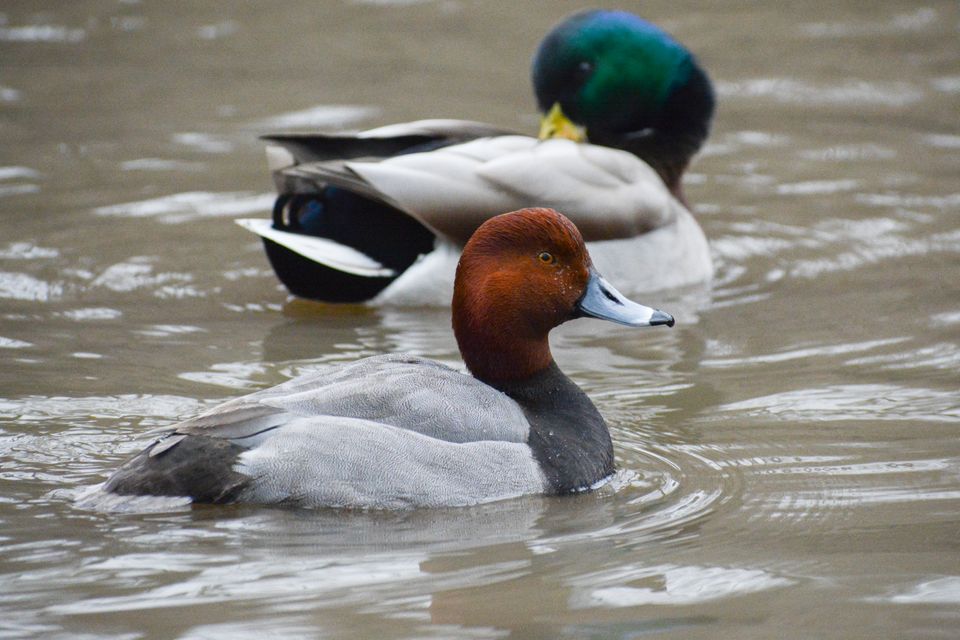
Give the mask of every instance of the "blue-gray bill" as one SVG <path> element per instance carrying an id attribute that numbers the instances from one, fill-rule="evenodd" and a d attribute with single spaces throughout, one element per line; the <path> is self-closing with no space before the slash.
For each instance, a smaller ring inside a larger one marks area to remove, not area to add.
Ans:
<path id="1" fill-rule="evenodd" d="M 622 294 L 592 268 L 586 290 L 578 305 L 582 316 L 596 318 L 635 327 L 665 325 L 672 328 L 675 321 L 671 315 L 662 311 L 631 301 Z"/>

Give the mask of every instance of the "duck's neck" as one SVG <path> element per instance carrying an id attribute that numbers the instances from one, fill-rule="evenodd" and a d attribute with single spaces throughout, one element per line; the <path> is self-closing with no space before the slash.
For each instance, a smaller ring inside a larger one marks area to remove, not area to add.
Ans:
<path id="1" fill-rule="evenodd" d="M 647 162 L 659 175 L 671 193 L 686 206 L 682 185 L 682 178 L 692 158 L 700 149 L 708 137 L 715 106 L 715 99 L 711 81 L 695 62 L 690 69 L 690 74 L 686 81 L 673 92 L 660 109 L 660 115 L 656 121 L 639 126 L 633 131 L 605 131 L 588 128 L 588 136 L 593 143 L 622 149 L 632 153 Z"/>
<path id="2" fill-rule="evenodd" d="M 551 355 L 547 335 L 550 329 L 525 326 L 519 318 L 503 320 L 509 311 L 504 309 L 495 317 L 505 321 L 498 322 L 474 313 L 461 313 L 466 300 L 454 294 L 453 328 L 464 360 L 474 377 L 505 393 L 518 403 L 530 425 L 528 443 L 554 494 L 569 493 L 590 488 L 613 472 L 613 449 L 607 425 L 587 395 L 557 367 Z"/>
<path id="3" fill-rule="evenodd" d="M 470 328 L 459 326 L 455 315 L 454 330 L 463 359 L 473 376 L 489 385 L 501 390 L 510 385 L 530 378 L 554 365 L 547 336 L 524 336 L 521 332 L 509 331 L 498 326 L 474 326 Z"/>
<path id="4" fill-rule="evenodd" d="M 551 487 L 553 493 L 561 494 L 587 490 L 611 475 L 614 470 L 614 454 L 608 427 L 589 397 L 552 362 L 549 366 L 526 379 L 502 383 L 499 389 L 519 403 L 530 426 L 528 443 Z"/>
<path id="5" fill-rule="evenodd" d="M 684 133 L 664 131 L 655 131 L 628 134 L 604 144 L 625 150 L 641 158 L 656 171 L 670 192 L 682 203 L 687 206 L 682 186 L 682 178 L 693 156 L 699 149 L 703 141 L 700 137 Z"/>

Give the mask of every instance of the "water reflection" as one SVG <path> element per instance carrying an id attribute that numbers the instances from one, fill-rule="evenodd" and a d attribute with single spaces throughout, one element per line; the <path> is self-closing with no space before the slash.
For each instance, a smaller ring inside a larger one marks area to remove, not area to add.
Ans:
<path id="1" fill-rule="evenodd" d="M 578 576 L 575 581 L 571 604 L 575 609 L 601 607 L 606 608 L 632 607 L 653 604 L 666 605 L 687 605 L 790 585 L 794 582 L 787 578 L 775 576 L 761 570 L 710 567 L 661 565 L 648 567 L 638 566 L 619 567 L 613 570 Z"/>
<path id="2" fill-rule="evenodd" d="M 935 604 L 960 604 L 960 576 L 951 576 L 938 579 L 921 582 L 899 593 L 892 595 L 884 599 L 890 602 L 902 604 L 914 604 L 918 603 Z"/>
<path id="3" fill-rule="evenodd" d="M 47 607 L 48 615 L 96 615 L 241 602 L 287 614 L 348 607 L 400 618 L 426 619 L 435 624 L 453 623 L 472 626 L 462 615 L 464 599 L 500 610 L 507 627 L 525 605 L 503 601 L 501 586 L 533 579 L 560 565 L 568 567 L 571 577 L 556 584 L 567 596 L 549 606 L 551 612 L 572 621 L 557 605 L 561 603 L 581 612 L 576 620 L 601 622 L 603 616 L 582 612 L 651 604 L 685 605 L 791 585 L 794 580 L 757 569 L 650 564 L 582 571 L 606 552 L 594 547 L 607 537 L 614 544 L 628 532 L 610 533 L 615 521 L 610 503 L 587 496 L 572 506 L 544 499 L 517 500 L 473 509 L 404 514 L 259 513 L 241 508 L 214 516 L 201 510 L 187 516 L 130 522 L 122 532 L 122 547 L 100 561 L 87 563 L 71 580 L 81 584 L 91 580 L 119 587 L 162 580 L 163 584 L 151 589 L 136 589 L 124 596 L 101 597 Z M 215 557 L 193 550 L 214 542 L 236 551 Z M 179 519 L 178 553 L 156 547 L 174 542 L 165 531 Z M 207 516 L 216 518 L 213 530 L 200 527 Z M 389 553 L 377 551 L 387 545 Z"/>
<path id="4" fill-rule="evenodd" d="M 915 388 L 890 385 L 837 385 L 824 387 L 793 390 L 731 403 L 718 407 L 718 411 L 734 411 L 753 416 L 764 414 L 787 420 L 876 421 L 914 421 L 940 423 L 951 423 L 960 421 L 960 399 L 955 392 L 937 391 L 927 388 Z"/>
<path id="5" fill-rule="evenodd" d="M 248 192 L 213 193 L 209 192 L 188 192 L 148 200 L 111 205 L 97 208 L 93 212 L 98 215 L 136 218 L 157 217 L 160 222 L 170 224 L 182 224 L 206 217 L 236 216 L 237 214 L 262 213 L 271 209 L 275 198 L 273 193 L 255 194 Z"/>
<path id="6" fill-rule="evenodd" d="M 281 114 L 257 121 L 250 125 L 250 129 L 258 132 L 282 129 L 343 129 L 372 118 L 380 113 L 380 109 L 372 106 L 354 105 L 319 105 L 307 109 Z"/>

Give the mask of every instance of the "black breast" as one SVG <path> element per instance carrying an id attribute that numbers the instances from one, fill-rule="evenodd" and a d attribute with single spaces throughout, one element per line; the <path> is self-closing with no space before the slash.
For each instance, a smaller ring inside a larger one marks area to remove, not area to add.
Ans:
<path id="1" fill-rule="evenodd" d="M 501 389 L 520 404 L 531 426 L 528 443 L 537 461 L 547 477 L 553 492 L 560 494 L 585 490 L 614 472 L 614 458 L 612 444 L 606 423 L 587 395 L 554 364 L 547 369 L 522 383 L 507 386 Z"/>

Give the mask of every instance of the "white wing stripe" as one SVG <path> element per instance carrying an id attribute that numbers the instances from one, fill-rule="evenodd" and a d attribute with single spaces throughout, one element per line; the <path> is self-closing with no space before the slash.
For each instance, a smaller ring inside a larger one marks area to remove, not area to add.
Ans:
<path id="1" fill-rule="evenodd" d="M 396 275 L 396 271 L 385 266 L 361 252 L 328 239 L 283 231 L 274 229 L 269 219 L 235 219 L 238 225 L 262 237 L 273 241 L 310 260 L 350 274 L 366 277 L 392 277 Z"/>

